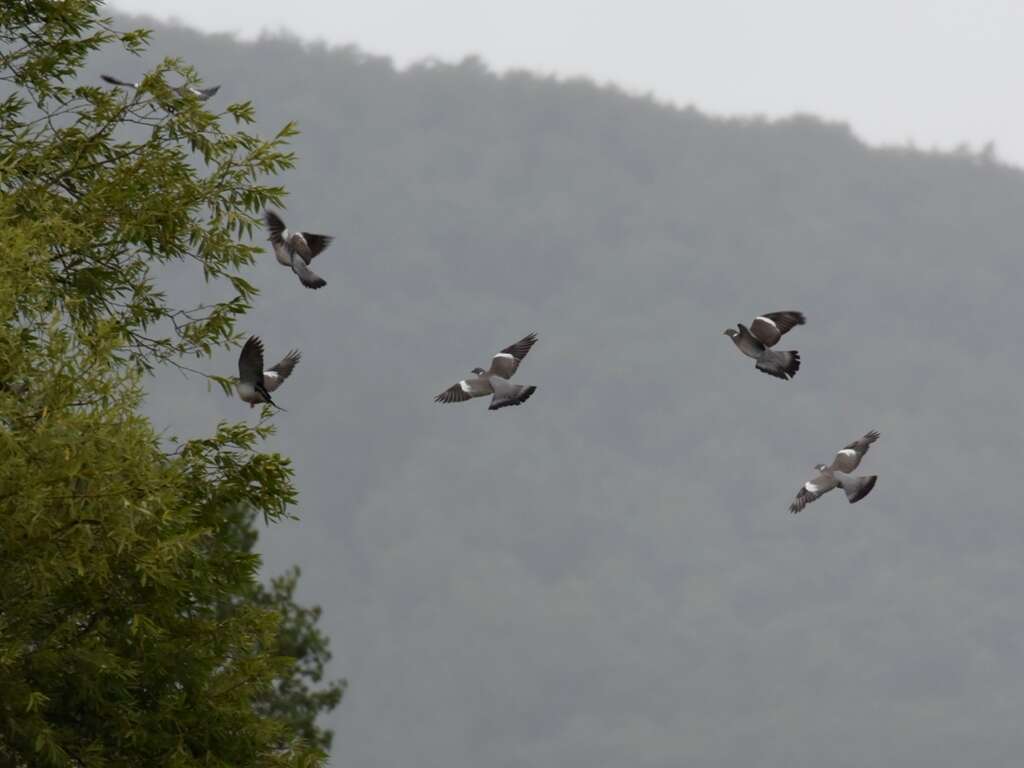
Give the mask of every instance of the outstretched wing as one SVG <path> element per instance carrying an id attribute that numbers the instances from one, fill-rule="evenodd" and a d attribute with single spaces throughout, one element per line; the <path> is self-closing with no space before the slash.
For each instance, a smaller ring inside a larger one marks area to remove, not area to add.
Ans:
<path id="1" fill-rule="evenodd" d="M 333 236 L 329 236 L 304 232 L 302 234 L 305 241 L 306 250 L 305 254 L 300 252 L 307 264 L 315 257 L 328 247 L 333 240 Z"/>
<path id="2" fill-rule="evenodd" d="M 121 80 L 112 76 L 104 74 L 100 74 L 101 79 L 108 83 L 115 85 L 136 89 L 137 89 L 139 84 Z"/>
<path id="3" fill-rule="evenodd" d="M 797 494 L 789 509 L 794 514 L 800 512 L 805 506 L 839 485 L 835 479 L 824 474 L 819 474 L 817 477 L 805 483 Z"/>
<path id="4" fill-rule="evenodd" d="M 264 216 L 265 221 L 270 237 L 271 242 L 277 245 L 283 245 L 284 243 L 282 235 L 286 228 L 284 223 L 278 214 L 270 210 L 266 210 Z"/>
<path id="5" fill-rule="evenodd" d="M 756 317 L 752 323 L 750 330 L 751 334 L 767 347 L 771 347 L 779 341 L 783 335 L 796 326 L 805 324 L 806 320 L 804 315 L 797 311 L 781 311 L 766 314 Z"/>
<path id="6" fill-rule="evenodd" d="M 435 397 L 434 402 L 447 403 L 463 402 L 474 398 L 491 394 L 493 391 L 487 379 L 475 377 L 460 381 Z"/>
<path id="7" fill-rule="evenodd" d="M 301 353 L 297 350 L 291 350 L 283 359 L 269 370 L 264 372 L 265 385 L 268 392 L 273 392 L 290 376 L 294 368 L 301 359 Z"/>
<path id="8" fill-rule="evenodd" d="M 244 345 L 240 354 L 238 362 L 240 382 L 246 383 L 257 389 L 264 387 L 263 364 L 263 343 L 257 336 L 251 336 Z"/>
<path id="9" fill-rule="evenodd" d="M 857 468 L 861 460 L 868 450 L 871 443 L 875 442 L 881 436 L 878 431 L 872 430 L 859 439 L 852 442 L 839 451 L 831 465 L 830 469 L 844 473 L 849 473 Z"/>
<path id="10" fill-rule="evenodd" d="M 519 365 L 538 339 L 537 333 L 530 333 L 526 337 L 507 347 L 493 357 L 488 373 L 508 379 L 515 373 Z"/>
<path id="11" fill-rule="evenodd" d="M 199 100 L 203 101 L 207 100 L 216 94 L 222 86 L 218 85 L 200 89 L 193 87 L 189 89 Z"/>

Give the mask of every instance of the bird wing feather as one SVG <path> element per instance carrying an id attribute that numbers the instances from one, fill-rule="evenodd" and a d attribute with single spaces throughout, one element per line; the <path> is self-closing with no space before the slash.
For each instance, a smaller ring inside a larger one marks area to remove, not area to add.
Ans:
<path id="1" fill-rule="evenodd" d="M 474 398 L 492 394 L 493 390 L 486 378 L 476 377 L 460 381 L 439 394 L 434 398 L 435 402 L 448 403 L 463 402 Z"/>
<path id="2" fill-rule="evenodd" d="M 537 333 L 531 333 L 515 343 L 503 349 L 492 358 L 489 374 L 496 375 L 508 380 L 514 374 L 525 357 L 538 339 Z"/>
<path id="3" fill-rule="evenodd" d="M 265 371 L 265 383 L 266 389 L 270 392 L 274 391 L 289 377 L 301 358 L 301 353 L 297 350 L 291 350 L 284 358 L 269 370 L 270 376 Z"/>
<path id="4" fill-rule="evenodd" d="M 880 437 L 880 433 L 875 430 L 871 430 L 862 437 L 850 443 L 837 453 L 830 467 L 834 471 L 845 473 L 850 473 L 858 467 L 861 460 L 868 450 L 870 445 Z"/>
<path id="5" fill-rule="evenodd" d="M 251 385 L 255 388 L 264 386 L 263 363 L 263 343 L 257 336 L 251 336 L 246 342 L 240 354 L 238 362 L 239 374 L 239 380 Z"/>
<path id="6" fill-rule="evenodd" d="M 781 311 L 779 312 L 766 313 L 755 318 L 750 327 L 751 334 L 767 347 L 773 346 L 780 340 L 782 336 L 796 326 L 806 323 L 805 315 L 796 311 Z"/>
<path id="7" fill-rule="evenodd" d="M 803 485 L 798 492 L 789 508 L 792 513 L 797 513 L 804 509 L 806 505 L 816 500 L 821 496 L 837 487 L 838 483 L 834 478 L 824 474 L 820 474 Z"/>
<path id="8" fill-rule="evenodd" d="M 303 232 L 302 234 L 308 247 L 309 260 L 307 260 L 307 264 L 330 245 L 334 238 L 331 236 Z"/>
<path id="9" fill-rule="evenodd" d="M 266 210 L 264 216 L 265 222 L 270 235 L 270 241 L 276 245 L 282 245 L 283 241 L 282 234 L 285 229 L 285 224 L 279 215 L 270 210 Z"/>
<path id="10" fill-rule="evenodd" d="M 122 80 L 106 74 L 101 74 L 100 76 L 102 80 L 111 84 L 136 89 L 138 88 L 138 84 Z"/>

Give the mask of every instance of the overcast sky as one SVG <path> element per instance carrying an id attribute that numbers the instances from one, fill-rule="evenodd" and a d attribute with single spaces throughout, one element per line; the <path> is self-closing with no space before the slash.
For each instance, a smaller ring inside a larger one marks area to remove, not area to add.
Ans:
<path id="1" fill-rule="evenodd" d="M 211 105 L 252 97 L 263 137 L 297 117 L 296 167 L 274 181 L 289 189 L 287 221 L 337 238 L 315 265 L 329 287 L 307 292 L 266 252 L 244 274 L 261 292 L 239 330 L 261 335 L 271 361 L 298 347 L 303 361 L 282 391 L 267 449 L 294 460 L 301 520 L 260 532 L 266 577 L 301 564 L 300 601 L 323 606 L 322 624 L 335 654 L 330 673 L 352 681 L 343 705 L 324 721 L 337 731 L 334 765 L 364 768 L 665 768 L 669 766 L 797 768 L 1000 768 L 1021 763 L 1024 701 L 1024 525 L 1017 490 L 1024 362 L 993 329 L 1016 328 L 1024 269 L 1024 175 L 973 162 L 867 151 L 840 131 L 807 119 L 780 126 L 733 125 L 598 92 L 521 78 L 500 84 L 470 67 L 398 77 L 351 54 L 304 50 L 297 44 L 234 45 L 187 31 L 162 29 L 140 63 L 112 45 L 92 56 L 78 81 L 98 84 L 100 72 L 136 72 L 165 52 L 180 55 L 224 88 Z M 964 80 L 951 81 L 934 63 L 943 32 L 937 21 L 906 45 L 917 57 L 909 71 L 962 96 L 948 117 L 910 106 L 909 85 L 873 102 L 864 83 L 894 61 L 831 68 L 823 52 L 845 46 L 820 41 L 817 62 L 770 72 L 753 34 L 768 23 L 752 19 L 729 38 L 724 22 L 653 19 L 646 29 L 612 21 L 591 39 L 555 30 L 531 40 L 579 39 L 566 68 L 639 82 L 626 65 L 647 50 L 651 86 L 717 111 L 767 109 L 753 79 L 704 76 L 723 60 L 788 84 L 790 71 L 825 72 L 849 106 L 829 109 L 819 90 L 787 105 L 783 87 L 765 87 L 783 106 L 849 116 L 862 132 L 870 116 L 896 115 L 921 136 L 971 114 Z M 345 35 L 371 51 L 400 53 L 402 62 L 434 49 L 450 59 L 475 48 L 495 62 L 554 66 L 557 57 L 509 37 L 510 57 L 475 14 L 459 15 L 463 44 L 413 18 L 390 26 L 416 30 L 417 48 L 373 32 L 385 25 L 352 11 Z M 170 371 L 149 379 L 147 409 L 158 429 L 202 438 L 221 420 L 257 420 L 259 412 Z M 532 329 L 541 336 L 515 381 L 539 387 L 527 405 L 489 413 L 484 402 L 439 406 L 433 396 Z M 853 507 L 836 491 L 795 517 L 786 508 L 816 463 L 872 427 L 883 434 L 857 473 L 879 474 L 878 488 Z M 721 334 L 724 328 L 777 309 L 799 309 L 809 318 L 781 347 L 801 351 L 803 366 L 791 383 L 765 377 Z M 172 301 L 209 302 L 224 294 L 187 263 L 169 266 L 159 282 Z M 664 28 L 689 28 L 692 41 L 730 38 L 736 53 L 672 60 Z M 634 45 L 633 57 L 583 56 L 616 36 Z M 238 353 L 225 349 L 202 367 L 230 374 Z M 538 29 L 536 20 L 495 17 L 494 29 Z M 342 24 L 297 16 L 294 25 L 323 31 Z M 846 51 L 874 50 L 863 34 Z M 260 24 L 255 2 L 243 10 Z"/>
<path id="2" fill-rule="evenodd" d="M 873 143 L 904 143 L 911 140 L 918 146 L 950 148 L 964 142 L 976 149 L 993 140 L 1001 158 L 1024 166 L 1024 110 L 1020 96 L 1021 42 L 1024 37 L 1024 4 L 1017 0 L 863 0 L 840 2 L 826 0 L 720 1 L 606 0 L 599 4 L 583 0 L 403 0 L 289 0 L 117 0 L 113 7 L 182 21 L 206 31 L 232 31 L 250 39 L 266 30 L 288 30 L 304 38 L 338 44 L 353 43 L 370 52 L 389 55 L 402 65 L 430 56 L 452 61 L 477 53 L 498 69 L 513 67 L 567 75 L 586 75 L 715 113 L 763 113 L 776 116 L 801 111 L 850 122 L 859 136 Z"/>

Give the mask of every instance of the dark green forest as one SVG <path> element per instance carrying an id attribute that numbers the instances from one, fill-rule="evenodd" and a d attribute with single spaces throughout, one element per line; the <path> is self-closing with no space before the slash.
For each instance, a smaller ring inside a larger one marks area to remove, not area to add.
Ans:
<path id="1" fill-rule="evenodd" d="M 291 459 L 300 519 L 268 528 L 258 542 L 268 576 L 302 565 L 295 601 L 324 607 L 320 623 L 335 656 L 325 673 L 352 682 L 343 704 L 322 721 L 335 731 L 332 764 L 444 766 L 862 766 L 1007 765 L 1024 746 L 1016 724 L 1022 700 L 1019 589 L 1024 531 L 1013 486 L 1022 416 L 1017 327 L 1024 175 L 990 154 L 865 146 L 850 127 L 804 115 L 782 120 L 717 117 L 584 81 L 492 72 L 480 59 L 396 68 L 385 58 L 278 37 L 247 43 L 136 19 L 118 19 L 119 27 L 153 26 L 151 46 L 138 57 L 109 49 L 90 56 L 80 82 L 98 85 L 100 72 L 133 79 L 169 56 L 183 56 L 207 84 L 223 83 L 212 110 L 251 100 L 257 108 L 252 132 L 267 139 L 295 120 L 294 165 L 277 176 L 288 224 L 337 236 L 316 264 L 328 287 L 304 292 L 270 254 L 259 228 L 239 241 L 263 248 L 244 275 L 259 292 L 235 330 L 262 336 L 270 357 L 301 347 L 303 360 L 280 393 L 267 448 Z M 197 376 L 162 368 L 144 380 L 146 415 L 177 435 L 208 435 L 220 419 L 256 423 L 258 413 Z M 539 388 L 524 406 L 489 414 L 481 401 L 442 407 L 433 396 L 530 330 L 541 337 L 515 378 Z M 872 427 L 883 434 L 861 469 L 880 476 L 872 496 L 852 507 L 832 493 L 795 517 L 786 508 L 813 465 Z M 721 333 L 726 327 L 778 309 L 800 309 L 809 319 L 782 343 L 801 352 L 804 365 L 791 383 L 760 375 Z M 227 295 L 185 263 L 171 262 L 158 275 L 170 301 L 207 301 Z M 192 366 L 230 376 L 237 351 L 218 349 Z"/>

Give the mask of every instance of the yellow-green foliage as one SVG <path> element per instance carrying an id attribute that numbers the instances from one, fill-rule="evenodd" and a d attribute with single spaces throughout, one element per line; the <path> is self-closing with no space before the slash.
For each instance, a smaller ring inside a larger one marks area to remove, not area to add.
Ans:
<path id="1" fill-rule="evenodd" d="M 252 259 L 252 250 L 235 239 L 250 230 L 262 205 L 277 200 L 282 190 L 258 185 L 258 179 L 291 163 L 279 146 L 292 127 L 268 143 L 221 125 L 252 119 L 249 105 L 232 106 L 223 116 L 208 114 L 196 100 L 176 95 L 162 80 L 169 70 L 191 79 L 193 72 L 174 61 L 149 78 L 138 96 L 69 83 L 85 53 L 118 38 L 130 50 L 144 43 L 145 34 L 117 35 L 97 15 L 98 2 L 5 2 L 0 10 L 0 74 L 16 88 L 0 109 L 0 765 L 191 766 L 308 765 L 320 761 L 322 753 L 296 737 L 283 718 L 268 715 L 267 693 L 290 674 L 291 660 L 278 656 L 279 612 L 253 599 L 257 558 L 237 541 L 237 509 L 248 509 L 273 522 L 296 500 L 288 459 L 254 450 L 270 427 L 221 423 L 212 437 L 167 448 L 139 412 L 141 371 L 235 341 L 234 319 L 246 310 L 253 290 L 237 272 Z M 192 261 L 211 279 L 224 279 L 235 296 L 209 307 L 171 307 L 152 279 L 151 266 L 170 260 Z"/>

